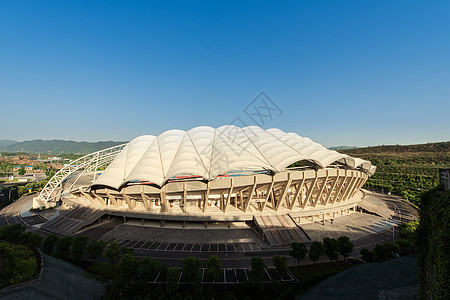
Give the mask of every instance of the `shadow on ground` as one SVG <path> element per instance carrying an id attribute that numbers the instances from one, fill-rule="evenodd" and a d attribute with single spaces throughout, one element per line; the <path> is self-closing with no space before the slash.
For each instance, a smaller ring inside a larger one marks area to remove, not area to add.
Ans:
<path id="1" fill-rule="evenodd" d="M 315 300 L 328 299 L 418 299 L 418 273 L 415 256 L 408 256 L 379 263 L 374 263 L 359 265 L 351 268 L 327 279 L 301 295 L 300 299 L 311 299 Z"/>

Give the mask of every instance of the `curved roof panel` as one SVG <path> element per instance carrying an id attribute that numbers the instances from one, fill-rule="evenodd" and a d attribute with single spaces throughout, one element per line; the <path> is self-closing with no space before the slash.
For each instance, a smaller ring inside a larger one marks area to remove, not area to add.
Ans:
<path id="1" fill-rule="evenodd" d="M 287 133 L 275 128 L 267 130 L 256 126 L 250 126 L 242 128 L 232 125 L 226 125 L 216 129 L 211 127 L 203 126 L 197 127 L 187 131 L 177 130 L 167 131 L 158 136 L 147 135 L 138 137 L 131 141 L 93 184 L 110 186 L 116 189 L 130 181 L 142 181 L 151 182 L 160 186 L 164 185 L 167 180 L 176 176 L 200 176 L 209 181 L 230 170 L 239 169 L 269 170 L 273 172 L 280 172 L 296 161 L 309 160 L 324 168 L 336 162 L 343 164 L 351 168 L 360 168 L 369 174 L 373 174 L 375 167 L 368 161 L 352 157 L 328 149 L 317 143 L 293 133 Z"/>

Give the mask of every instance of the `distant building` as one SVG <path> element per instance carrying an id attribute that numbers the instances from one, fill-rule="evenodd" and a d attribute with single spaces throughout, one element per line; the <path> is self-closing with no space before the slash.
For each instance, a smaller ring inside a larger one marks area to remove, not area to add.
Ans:
<path id="1" fill-rule="evenodd" d="M 450 169 L 439 169 L 439 173 L 440 183 L 442 183 L 443 184 L 445 189 L 448 190 L 450 189 Z"/>

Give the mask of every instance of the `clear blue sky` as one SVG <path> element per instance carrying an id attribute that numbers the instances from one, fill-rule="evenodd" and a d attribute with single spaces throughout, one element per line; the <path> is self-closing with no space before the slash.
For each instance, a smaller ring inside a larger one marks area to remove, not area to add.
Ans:
<path id="1" fill-rule="evenodd" d="M 305 136 L 326 146 L 355 145 L 403 144 L 450 140 L 450 1 L 305 1 L 185 1 L 0 1 L 0 139 L 27 140 L 31 139 L 128 140 L 143 134 L 157 134 L 170 129 L 188 129 L 201 125 L 216 127 L 230 123 L 238 116 L 247 125 L 255 124 L 243 111 L 261 91 L 265 92 L 281 110 L 265 122 L 265 128 L 275 127 Z"/>

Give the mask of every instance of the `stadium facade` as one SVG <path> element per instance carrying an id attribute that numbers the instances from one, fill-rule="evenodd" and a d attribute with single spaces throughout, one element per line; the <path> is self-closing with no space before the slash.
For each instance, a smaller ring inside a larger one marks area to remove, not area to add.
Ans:
<path id="1" fill-rule="evenodd" d="M 52 206 L 55 201 L 61 200 L 102 210 L 108 214 L 149 219 L 193 221 L 199 220 L 228 221 L 251 220 L 255 215 L 268 214 L 288 214 L 292 217 L 309 216 L 337 212 L 356 207 L 362 197 L 357 193 L 377 168 L 368 161 L 352 157 L 328 149 L 310 140 L 293 133 L 287 133 L 277 129 L 265 129 L 254 126 L 241 128 L 231 125 L 216 128 L 201 126 L 187 131 L 175 130 L 166 131 L 158 136 L 146 135 L 135 138 L 129 143 L 87 155 L 67 165 L 54 176 L 33 203 L 33 207 Z"/>

